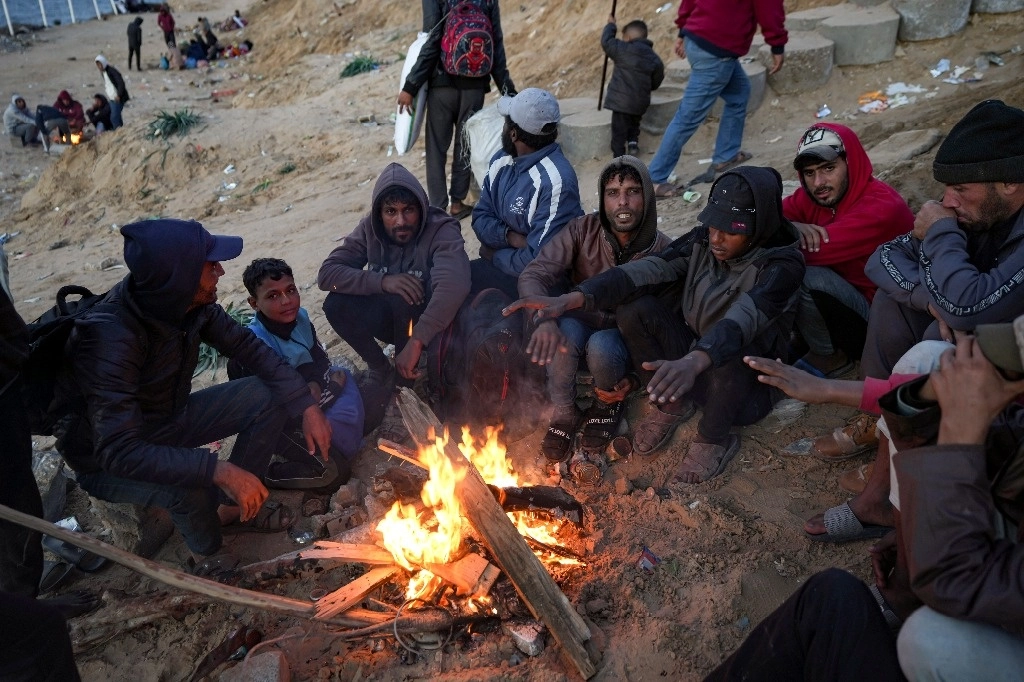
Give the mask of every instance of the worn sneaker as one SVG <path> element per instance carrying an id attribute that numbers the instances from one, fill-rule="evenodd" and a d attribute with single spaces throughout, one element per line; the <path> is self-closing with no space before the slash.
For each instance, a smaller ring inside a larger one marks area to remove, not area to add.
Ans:
<path id="1" fill-rule="evenodd" d="M 827 461 L 842 461 L 877 447 L 878 443 L 878 438 L 876 433 L 877 417 L 865 414 L 860 414 L 850 420 L 845 427 L 836 428 L 832 434 L 815 439 L 811 447 L 810 454 L 817 458 Z"/>
<path id="2" fill-rule="evenodd" d="M 633 156 L 638 156 L 639 152 L 639 147 L 637 141 L 628 141 L 626 147 L 626 154 Z"/>

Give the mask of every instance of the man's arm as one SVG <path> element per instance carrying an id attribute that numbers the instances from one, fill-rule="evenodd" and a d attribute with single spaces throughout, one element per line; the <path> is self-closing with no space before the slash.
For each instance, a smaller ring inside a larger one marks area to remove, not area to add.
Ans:
<path id="1" fill-rule="evenodd" d="M 142 437 L 143 418 L 137 397 L 142 375 L 142 363 L 146 353 L 137 334 L 123 324 L 116 315 L 103 313 L 90 315 L 88 320 L 76 324 L 71 362 L 73 377 L 87 407 L 87 416 L 94 435 L 94 450 L 104 471 L 118 477 L 159 484 L 186 487 L 199 487 L 212 485 L 217 456 L 206 449 L 155 445 Z"/>
<path id="2" fill-rule="evenodd" d="M 922 279 L 942 320 L 953 329 L 970 330 L 980 324 L 1003 322 L 1024 314 L 1024 299 L 1021 289 L 1024 284 L 1024 248 L 1018 248 L 1000 259 L 992 269 L 983 273 L 970 262 L 967 250 L 967 236 L 953 218 L 942 218 L 931 226 L 921 246 L 921 263 Z"/>
<path id="3" fill-rule="evenodd" d="M 430 78 L 436 68 L 441 55 L 441 40 L 444 29 L 444 22 L 440 19 L 443 15 L 439 7 L 431 12 L 428 19 L 428 4 L 431 0 L 423 0 L 424 20 L 424 29 L 429 32 L 429 36 L 421 48 L 416 62 L 402 86 L 402 91 L 415 98 L 419 90 Z M 428 30 L 427 21 L 433 21 Z M 437 21 L 433 20 L 436 15 Z"/>
<path id="4" fill-rule="evenodd" d="M 432 245 L 431 258 L 432 264 L 430 272 L 431 294 L 429 302 L 414 327 L 412 338 L 425 346 L 431 342 L 435 335 L 447 327 L 452 321 L 470 290 L 470 271 L 469 260 L 457 221 L 449 219 L 443 227 L 439 229 Z"/>
<path id="5" fill-rule="evenodd" d="M 366 217 L 359 223 L 354 231 L 343 239 L 342 244 L 334 249 L 320 267 L 318 275 L 318 286 L 322 291 L 359 295 L 369 295 L 383 292 L 382 284 L 384 277 L 383 273 L 365 270 L 368 261 L 367 252 L 367 241 L 371 227 L 370 218 Z"/>
<path id="6" fill-rule="evenodd" d="M 493 48 L 493 56 L 491 76 L 499 93 L 503 94 L 514 95 L 516 91 L 507 66 L 507 61 L 503 38 L 503 33 L 501 25 L 499 2 L 490 3 L 489 16 L 492 26 Z"/>
<path id="7" fill-rule="evenodd" d="M 986 470 L 986 436 L 993 419 L 1024 387 L 1024 382 L 1006 382 L 982 354 L 972 338 L 959 341 L 955 352 L 948 352 L 930 379 L 942 409 L 937 445 L 899 451 L 892 460 L 900 488 L 901 512 L 900 516 L 912 589 L 925 604 L 951 617 L 980 621 L 1015 629 L 1024 626 L 1024 545 L 996 538 L 992 521 L 996 516 L 990 479 Z M 1016 458 L 1021 457 L 1024 432 L 1018 425 Z"/>
<path id="8" fill-rule="evenodd" d="M 922 276 L 919 265 L 920 241 L 908 233 L 879 246 L 868 260 L 865 269 L 865 274 L 883 291 L 897 302 L 926 313 L 931 299 L 927 288 L 921 280 Z"/>
<path id="9" fill-rule="evenodd" d="M 473 210 L 472 217 L 472 229 L 482 244 L 492 249 L 505 249 L 510 247 L 506 237 L 506 232 L 509 226 L 502 218 L 502 207 L 495 202 L 495 196 L 496 185 L 499 186 L 506 168 L 514 164 L 514 159 L 500 150 L 491 158 L 479 199 Z"/>
<path id="10" fill-rule="evenodd" d="M 608 57 L 614 61 L 618 58 L 618 54 L 622 43 L 622 41 L 616 39 L 617 27 L 615 23 L 610 21 L 603 29 L 601 37 L 601 45 L 603 50 Z"/>
<path id="11" fill-rule="evenodd" d="M 578 247 L 576 240 L 580 219 L 570 222 L 566 227 L 558 231 L 523 270 L 518 279 L 518 292 L 520 297 L 549 295 L 555 285 L 567 277 L 572 268 L 578 253 Z"/>

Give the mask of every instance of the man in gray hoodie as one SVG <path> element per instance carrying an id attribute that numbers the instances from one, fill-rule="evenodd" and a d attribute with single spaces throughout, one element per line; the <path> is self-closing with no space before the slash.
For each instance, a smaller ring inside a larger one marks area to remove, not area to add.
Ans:
<path id="1" fill-rule="evenodd" d="M 422 352 L 454 318 L 470 288 L 470 267 L 458 221 L 441 208 L 429 205 L 426 193 L 419 181 L 403 166 L 392 162 L 380 175 L 373 190 L 371 210 L 324 262 L 319 270 L 318 286 L 328 293 L 324 303 L 324 311 L 332 327 L 366 363 L 371 373 L 370 383 L 381 385 L 389 383 L 393 375 L 390 363 L 378 344 L 378 340 L 396 345 L 395 367 L 404 380 L 410 382 L 421 376 L 417 366 Z"/>
<path id="2" fill-rule="evenodd" d="M 10 136 L 16 136 L 21 138 L 23 146 L 32 144 L 38 139 L 38 131 L 34 118 L 27 106 L 23 97 L 15 93 L 11 98 L 11 102 L 4 112 L 3 118 L 5 133 Z"/>

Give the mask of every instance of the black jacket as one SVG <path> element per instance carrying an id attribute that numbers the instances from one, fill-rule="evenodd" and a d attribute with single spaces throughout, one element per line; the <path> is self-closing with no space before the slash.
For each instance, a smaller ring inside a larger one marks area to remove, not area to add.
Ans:
<path id="1" fill-rule="evenodd" d="M 136 17 L 127 27 L 128 46 L 132 49 L 137 49 L 141 48 L 142 42 L 142 32 L 141 25 L 143 21 L 142 17 Z"/>
<path id="2" fill-rule="evenodd" d="M 652 43 L 644 38 L 627 42 L 615 38 L 617 25 L 610 23 L 604 29 L 601 40 L 602 47 L 608 56 L 614 63 L 614 69 L 604 98 L 604 107 L 614 112 L 643 116 L 650 104 L 652 90 L 656 90 L 661 84 L 664 78 L 664 66 L 662 61 L 654 51 Z"/>
<path id="3" fill-rule="evenodd" d="M 70 349 L 57 384 L 57 399 L 75 409 L 80 418 L 62 445 L 64 458 L 79 473 L 102 470 L 119 477 L 162 484 L 193 487 L 210 485 L 217 456 L 205 449 L 157 445 L 144 440 L 145 427 L 164 423 L 182 412 L 187 405 L 201 341 L 248 366 L 268 385 L 278 402 L 296 416 L 315 403 L 302 377 L 248 330 L 236 323 L 217 303 L 188 310 L 199 283 L 206 254 L 205 232 L 197 222 L 155 220 L 127 225 L 121 229 L 126 238 L 125 261 L 132 272 L 109 292 L 104 302 L 117 307 L 90 312 L 77 322 L 70 338 Z"/>
<path id="4" fill-rule="evenodd" d="M 490 76 L 477 78 L 450 75 L 443 68 L 441 46 L 448 9 L 448 0 L 422 0 L 423 22 L 423 32 L 431 34 L 420 51 L 418 60 L 403 85 L 402 90 L 415 97 L 422 85 L 428 82 L 430 88 L 453 87 L 463 90 L 488 90 L 491 77 L 500 93 L 515 95 L 515 87 L 508 71 L 499 11 L 498 0 L 485 0 L 492 26 L 493 46 L 493 64 Z"/>
<path id="5" fill-rule="evenodd" d="M 111 121 L 111 111 L 109 102 L 104 95 L 98 95 L 101 99 L 103 105 L 99 108 L 92 107 L 85 112 L 89 119 L 94 126 L 98 124 L 103 124 L 105 130 L 110 130 L 114 127 Z"/>

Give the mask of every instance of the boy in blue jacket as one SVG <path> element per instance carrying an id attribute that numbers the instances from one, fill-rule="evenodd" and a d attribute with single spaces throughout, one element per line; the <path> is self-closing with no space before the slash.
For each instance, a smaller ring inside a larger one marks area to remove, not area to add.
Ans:
<path id="1" fill-rule="evenodd" d="M 301 295 L 295 284 L 292 270 L 284 260 L 273 258 L 260 258 L 253 261 L 243 272 L 243 283 L 249 293 L 248 301 L 256 313 L 248 328 L 301 374 L 332 427 L 332 455 L 326 466 L 317 458 L 311 456 L 291 458 L 288 453 L 280 453 L 290 461 L 273 463 L 265 476 L 269 486 L 283 488 L 302 488 L 317 487 L 309 479 L 322 480 L 325 488 L 337 487 L 349 479 L 352 461 L 361 447 L 364 428 L 364 406 L 356 383 L 348 371 L 332 366 L 326 352 L 320 343 L 306 310 L 301 307 Z M 240 365 L 229 363 L 229 373 L 234 379 L 247 373 Z M 292 448 L 290 452 L 305 454 L 298 449 Z"/>

